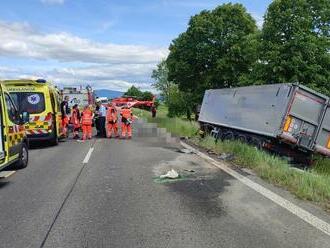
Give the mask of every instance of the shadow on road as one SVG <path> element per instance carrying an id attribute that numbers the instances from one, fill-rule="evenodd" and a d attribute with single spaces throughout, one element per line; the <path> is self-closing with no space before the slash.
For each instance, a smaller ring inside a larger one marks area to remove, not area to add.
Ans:
<path id="1" fill-rule="evenodd" d="M 48 141 L 29 141 L 29 149 L 33 150 L 36 149 L 44 149 L 56 147 L 57 146 L 52 144 Z M 62 142 L 63 143 L 70 141 L 71 140 L 60 140 L 59 142 L 59 146 Z"/>
<path id="2" fill-rule="evenodd" d="M 9 185 L 11 183 L 8 181 L 0 181 L 0 189 L 1 189 Z M 6 180 L 5 178 L 4 180 Z"/>

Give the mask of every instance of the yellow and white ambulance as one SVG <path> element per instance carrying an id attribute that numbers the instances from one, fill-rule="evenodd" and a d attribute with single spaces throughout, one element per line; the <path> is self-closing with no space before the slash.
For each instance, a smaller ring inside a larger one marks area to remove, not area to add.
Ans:
<path id="1" fill-rule="evenodd" d="M 9 93 L 0 80 L 0 171 L 7 170 L 7 169 L 14 170 L 21 169 L 25 168 L 28 164 L 28 142 L 25 130 L 24 124 L 29 121 L 29 115 L 27 112 L 23 112 L 20 114 L 11 97 Z"/>
<path id="2" fill-rule="evenodd" d="M 48 141 L 57 146 L 59 140 L 61 137 L 62 126 L 60 106 L 61 100 L 60 94 L 57 88 L 50 83 L 43 79 L 39 79 L 37 80 L 5 80 L 3 82 L 18 108 L 19 113 L 28 112 L 30 116 L 29 124 L 28 122 L 25 127 L 28 139 L 31 141 Z"/>

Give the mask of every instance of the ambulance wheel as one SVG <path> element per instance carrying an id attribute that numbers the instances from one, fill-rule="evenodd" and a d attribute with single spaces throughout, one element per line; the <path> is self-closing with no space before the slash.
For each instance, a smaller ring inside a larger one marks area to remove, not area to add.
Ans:
<path id="1" fill-rule="evenodd" d="M 14 164 L 13 164 L 11 169 L 18 170 L 26 168 L 28 164 L 29 157 L 28 152 L 28 148 L 27 144 L 23 143 L 19 154 L 19 160 Z"/>
<path id="2" fill-rule="evenodd" d="M 52 138 L 51 143 L 51 144 L 55 146 L 59 144 L 59 139 L 57 135 L 54 136 L 56 137 Z"/>

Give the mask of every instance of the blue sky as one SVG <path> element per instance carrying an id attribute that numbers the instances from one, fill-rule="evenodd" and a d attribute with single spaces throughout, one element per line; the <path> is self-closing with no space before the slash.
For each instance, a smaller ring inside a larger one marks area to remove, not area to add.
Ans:
<path id="1" fill-rule="evenodd" d="M 169 43 L 186 29 L 190 17 L 204 9 L 211 9 L 228 1 L 200 0 L 148 0 L 144 1 L 95 0 L 8 0 L 0 2 L 1 15 L 0 20 L 0 78 L 9 78 L 26 77 L 30 78 L 43 77 L 54 81 L 60 85 L 76 85 L 90 83 L 96 88 L 105 88 L 119 90 L 124 90 L 133 84 L 145 89 L 150 89 L 151 80 L 150 75 L 152 70 L 161 59 L 167 56 Z M 231 1 L 243 4 L 261 26 L 262 18 L 271 0 L 251 0 L 249 1 Z"/>

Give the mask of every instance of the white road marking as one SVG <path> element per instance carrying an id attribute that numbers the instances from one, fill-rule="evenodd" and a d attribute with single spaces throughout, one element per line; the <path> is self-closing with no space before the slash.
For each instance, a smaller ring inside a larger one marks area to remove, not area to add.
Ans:
<path id="1" fill-rule="evenodd" d="M 15 171 L 1 171 L 0 174 L 0 178 L 7 178 L 11 176 L 17 172 Z"/>
<path id="2" fill-rule="evenodd" d="M 94 147 L 91 147 L 85 157 L 83 161 L 83 164 L 87 164 L 90 158 L 93 151 L 94 151 Z"/>
<path id="3" fill-rule="evenodd" d="M 244 184 L 262 195 L 290 212 L 311 225 L 329 236 L 330 236 L 330 224 L 324 221 L 289 201 L 275 193 L 258 184 L 221 163 L 220 163 L 214 159 L 183 142 L 180 144 L 186 148 L 191 150 L 201 157 L 240 181 Z"/>

